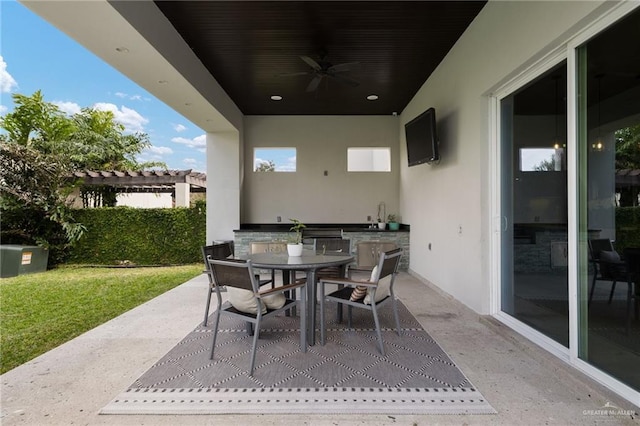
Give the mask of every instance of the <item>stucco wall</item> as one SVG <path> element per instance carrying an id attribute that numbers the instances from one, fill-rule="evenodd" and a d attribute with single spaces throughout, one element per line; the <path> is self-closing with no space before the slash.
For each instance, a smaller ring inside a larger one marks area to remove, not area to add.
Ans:
<path id="1" fill-rule="evenodd" d="M 602 2 L 513 2 L 491 1 L 487 5 L 400 115 L 400 212 L 405 222 L 411 225 L 411 270 L 480 313 L 489 313 L 490 291 L 489 281 L 491 224 L 490 211 L 490 179 L 493 173 L 489 169 L 489 94 L 491 89 L 557 46 L 580 27 L 580 22 L 600 6 Z M 403 125 L 429 107 L 435 107 L 442 159 L 439 165 L 406 166 L 406 152 Z"/>
<path id="2" fill-rule="evenodd" d="M 398 213 L 399 161 L 398 118 L 391 116 L 246 116 L 244 122 L 244 146 L 243 223 L 275 223 L 278 215 L 285 223 L 290 218 L 296 218 L 306 223 L 366 223 L 367 215 L 376 218 L 378 202 L 385 202 L 387 214 Z M 253 172 L 253 153 L 255 147 L 296 147 L 297 172 L 259 173 Z M 391 172 L 347 172 L 347 147 L 391 147 Z"/>

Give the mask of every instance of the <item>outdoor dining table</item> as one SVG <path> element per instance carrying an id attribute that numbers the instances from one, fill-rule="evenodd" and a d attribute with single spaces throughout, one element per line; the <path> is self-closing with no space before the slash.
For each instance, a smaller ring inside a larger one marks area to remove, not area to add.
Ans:
<path id="1" fill-rule="evenodd" d="M 321 254 L 317 254 L 314 250 L 304 249 L 301 256 L 290 256 L 286 253 L 277 253 L 273 252 L 259 253 L 248 255 L 247 259 L 251 260 L 253 267 L 259 269 L 272 269 L 286 271 L 303 271 L 306 273 L 307 305 L 307 340 L 309 345 L 315 345 L 316 290 L 317 272 L 321 268 L 339 266 L 343 275 L 346 265 L 354 261 L 354 256 L 342 253 Z M 283 280 L 287 283 L 289 278 L 289 274 L 283 273 Z"/>

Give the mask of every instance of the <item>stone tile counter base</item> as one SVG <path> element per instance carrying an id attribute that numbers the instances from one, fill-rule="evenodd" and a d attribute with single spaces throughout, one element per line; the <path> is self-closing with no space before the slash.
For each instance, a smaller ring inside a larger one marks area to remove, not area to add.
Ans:
<path id="1" fill-rule="evenodd" d="M 364 241 L 390 241 L 395 243 L 404 250 L 399 269 L 402 271 L 407 271 L 410 263 L 410 233 L 407 225 L 403 225 L 399 231 L 359 229 L 352 226 L 331 225 L 331 228 L 343 229 L 343 238 L 351 240 L 352 254 L 357 255 L 357 243 Z M 248 229 L 234 230 L 235 255 L 240 257 L 248 255 L 251 242 L 260 241 L 286 241 L 291 234 L 286 227 L 284 230 L 280 225 L 242 225 Z"/>

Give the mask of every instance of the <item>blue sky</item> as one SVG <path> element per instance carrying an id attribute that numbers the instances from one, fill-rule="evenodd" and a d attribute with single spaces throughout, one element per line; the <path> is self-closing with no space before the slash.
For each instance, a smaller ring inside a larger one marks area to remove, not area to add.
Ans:
<path id="1" fill-rule="evenodd" d="M 12 93 L 30 95 L 40 89 L 45 100 L 54 103 L 67 113 L 73 113 L 84 107 L 92 107 L 113 111 L 117 121 L 121 122 L 127 130 L 144 132 L 149 135 L 152 146 L 140 156 L 139 161 L 164 161 L 170 169 L 191 169 L 202 172 L 206 172 L 205 145 L 205 136 L 202 130 L 76 42 L 22 5 L 14 1 L 0 0 L 0 116 L 13 110 Z"/>

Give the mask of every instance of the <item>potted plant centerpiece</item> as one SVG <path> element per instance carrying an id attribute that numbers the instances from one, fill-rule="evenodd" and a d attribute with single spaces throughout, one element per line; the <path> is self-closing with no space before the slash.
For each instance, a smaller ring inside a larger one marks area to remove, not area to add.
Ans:
<path id="1" fill-rule="evenodd" d="M 393 230 L 395 231 L 399 230 L 399 224 L 397 220 L 397 216 L 394 214 L 389 214 L 387 218 L 388 226 L 389 226 L 389 230 Z"/>
<path id="2" fill-rule="evenodd" d="M 303 248 L 302 239 L 302 229 L 307 226 L 302 223 L 296 219 L 289 219 L 293 222 L 293 226 L 289 229 L 295 233 L 290 237 L 287 245 L 287 249 L 289 256 L 301 256 Z"/>

